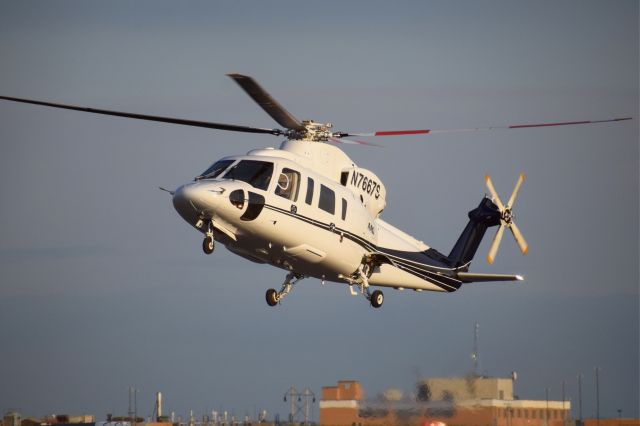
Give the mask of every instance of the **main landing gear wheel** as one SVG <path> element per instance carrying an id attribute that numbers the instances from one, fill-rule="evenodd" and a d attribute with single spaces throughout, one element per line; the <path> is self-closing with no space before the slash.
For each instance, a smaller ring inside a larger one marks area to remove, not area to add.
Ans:
<path id="1" fill-rule="evenodd" d="M 209 254 L 213 253 L 215 246 L 214 241 L 212 236 L 206 236 L 203 241 L 203 243 L 202 247 L 205 254 Z"/>
<path id="2" fill-rule="evenodd" d="M 384 301 L 384 297 L 383 292 L 379 290 L 376 290 L 372 292 L 370 300 L 371 306 L 375 308 L 379 308 L 382 305 Z"/>
<path id="3" fill-rule="evenodd" d="M 268 305 L 271 306 L 275 306 L 278 302 L 278 295 L 276 290 L 274 289 L 268 289 L 266 292 L 266 300 Z"/>
<path id="4" fill-rule="evenodd" d="M 294 285 L 299 281 L 305 277 L 294 272 L 287 273 L 287 275 L 280 291 L 279 292 L 274 289 L 268 289 L 266 292 L 266 301 L 269 306 L 274 306 L 279 303 L 280 303 L 282 299 L 290 293 Z"/>

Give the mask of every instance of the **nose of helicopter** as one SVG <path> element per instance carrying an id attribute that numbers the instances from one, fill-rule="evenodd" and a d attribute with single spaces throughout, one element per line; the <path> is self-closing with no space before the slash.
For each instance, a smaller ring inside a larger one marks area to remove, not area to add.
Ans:
<path id="1" fill-rule="evenodd" d="M 200 217 L 206 217 L 211 215 L 216 207 L 221 190 L 217 188 L 213 188 L 209 185 L 196 182 L 183 185 L 176 190 L 173 196 L 173 205 L 176 210 L 186 221 L 191 222 Z"/>

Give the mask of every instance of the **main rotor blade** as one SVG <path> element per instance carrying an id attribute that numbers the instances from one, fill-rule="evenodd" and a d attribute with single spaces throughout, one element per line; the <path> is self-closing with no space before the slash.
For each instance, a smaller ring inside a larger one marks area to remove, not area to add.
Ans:
<path id="1" fill-rule="evenodd" d="M 487 175 L 485 177 L 485 181 L 487 188 L 488 188 L 493 199 L 493 201 L 501 212 L 505 210 L 505 208 L 498 195 L 494 187 L 490 177 L 491 176 Z"/>
<path id="2" fill-rule="evenodd" d="M 591 124 L 631 120 L 633 117 L 618 118 L 595 120 L 589 120 L 565 122 L 556 122 L 512 125 L 465 128 L 443 129 L 398 130 L 386 131 L 380 131 L 365 133 L 343 133 L 344 136 L 375 137 L 382 136 L 390 136 L 413 135 L 421 134 L 444 133 L 483 131 L 495 130 L 516 129 L 542 127 L 565 126 L 570 125 Z"/>
<path id="3" fill-rule="evenodd" d="M 525 176 L 523 172 L 521 172 L 519 176 L 518 180 L 511 196 L 508 202 L 506 207 L 510 210 L 513 206 L 517 197 L 517 195 L 522 184 L 524 182 Z"/>
<path id="4" fill-rule="evenodd" d="M 372 137 L 383 136 L 399 136 L 406 135 L 427 134 L 433 132 L 433 130 L 426 129 L 422 130 L 405 130 L 383 131 L 379 131 L 367 133 L 350 133 L 344 132 L 340 134 L 343 136 Z"/>
<path id="5" fill-rule="evenodd" d="M 246 126 L 209 122 L 158 116 L 99 109 L 70 105 L 18 98 L 4 96 L 0 96 L 0 99 L 17 102 L 85 112 L 143 120 L 190 126 L 249 133 L 263 133 L 275 135 L 281 135 L 285 133 L 281 130 L 277 129 L 255 128 Z"/>
<path id="6" fill-rule="evenodd" d="M 338 144 L 349 144 L 360 145 L 377 147 L 381 147 L 381 145 L 379 145 L 364 141 L 348 139 L 342 138 L 330 137 L 327 139 L 331 142 Z"/>
<path id="7" fill-rule="evenodd" d="M 282 106 L 264 89 L 251 77 L 234 73 L 226 74 L 231 78 L 268 114 L 278 123 L 288 129 L 297 130 L 304 130 L 303 124 Z"/>
<path id="8" fill-rule="evenodd" d="M 495 235 L 487 257 L 487 261 L 489 264 L 493 264 L 498 251 L 503 234 L 504 232 L 505 224 L 502 220 L 501 223 Z"/>

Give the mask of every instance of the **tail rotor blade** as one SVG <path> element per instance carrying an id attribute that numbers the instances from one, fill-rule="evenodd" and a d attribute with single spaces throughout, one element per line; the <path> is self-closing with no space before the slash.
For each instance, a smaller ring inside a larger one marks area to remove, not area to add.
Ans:
<path id="1" fill-rule="evenodd" d="M 509 229 L 510 229 L 515 239 L 519 246 L 522 253 L 522 254 L 526 255 L 528 252 L 528 245 L 525 240 L 522 234 L 514 222 L 509 223 Z"/>
<path id="2" fill-rule="evenodd" d="M 518 180 L 511 196 L 508 202 L 506 207 L 510 210 L 515 202 L 515 201 L 520 188 L 525 179 L 525 175 L 522 171 L 519 176 Z"/>
<path id="3" fill-rule="evenodd" d="M 505 226 L 504 222 L 501 222 L 500 226 L 497 231 L 494 237 L 491 247 L 487 256 L 487 261 L 489 264 L 493 264 L 499 248 L 500 244 L 504 231 Z"/>
<path id="4" fill-rule="evenodd" d="M 502 203 L 497 193 L 489 176 L 485 176 L 485 182 L 487 187 L 500 214 L 500 225 L 497 231 L 487 256 L 487 260 L 489 264 L 493 263 L 496 257 L 505 228 L 509 228 L 522 253 L 526 255 L 528 252 L 528 246 L 522 234 L 513 221 L 512 207 L 516 200 L 521 186 L 525 179 L 524 173 L 520 173 L 519 177 L 506 207 Z"/>
<path id="5" fill-rule="evenodd" d="M 485 182 L 488 189 L 489 190 L 494 202 L 498 207 L 500 211 L 506 210 L 500 199 L 494 187 L 490 177 L 491 176 L 487 175 L 485 177 Z"/>

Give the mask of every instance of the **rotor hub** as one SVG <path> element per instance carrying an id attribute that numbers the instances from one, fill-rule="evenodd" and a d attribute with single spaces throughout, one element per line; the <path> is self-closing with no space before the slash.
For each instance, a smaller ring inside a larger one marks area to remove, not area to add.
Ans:
<path id="1" fill-rule="evenodd" d="M 505 208 L 502 212 L 501 217 L 503 221 L 507 224 L 511 224 L 513 222 L 514 216 L 512 210 L 509 208 Z"/>
<path id="2" fill-rule="evenodd" d="M 304 140 L 321 142 L 325 142 L 329 140 L 329 138 L 333 137 L 333 133 L 329 130 L 333 127 L 332 123 L 318 123 L 311 120 L 306 120 L 302 121 L 304 128 L 300 130 L 292 129 L 286 133 L 289 140 Z"/>

